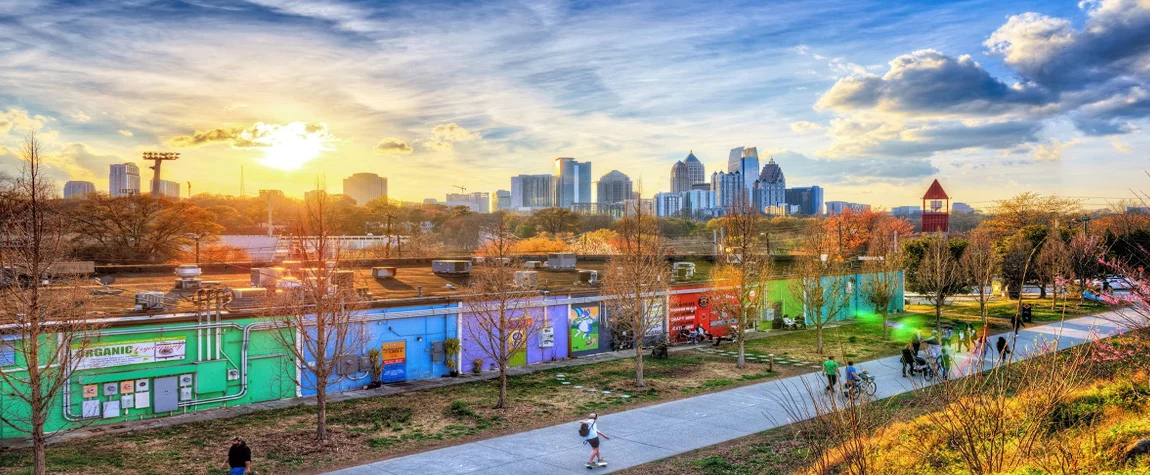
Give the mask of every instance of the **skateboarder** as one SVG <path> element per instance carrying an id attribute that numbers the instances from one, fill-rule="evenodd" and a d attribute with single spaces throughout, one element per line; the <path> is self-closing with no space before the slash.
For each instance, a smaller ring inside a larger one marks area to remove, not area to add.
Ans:
<path id="1" fill-rule="evenodd" d="M 591 413 L 588 419 L 581 422 L 580 434 L 584 436 L 584 443 L 590 445 L 592 449 L 590 457 L 585 467 L 591 469 L 597 467 L 606 467 L 608 462 L 601 457 L 599 448 L 600 442 L 600 437 L 607 440 L 611 438 L 599 431 L 597 424 L 597 414 Z M 584 426 L 587 432 L 584 435 Z"/>

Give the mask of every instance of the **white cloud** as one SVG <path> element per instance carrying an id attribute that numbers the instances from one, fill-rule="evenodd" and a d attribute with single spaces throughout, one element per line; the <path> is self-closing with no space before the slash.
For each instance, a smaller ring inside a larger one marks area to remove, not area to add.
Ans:
<path id="1" fill-rule="evenodd" d="M 790 129 L 797 133 L 807 133 L 815 131 L 824 129 L 825 127 L 823 125 L 808 121 L 798 121 L 790 123 Z"/>
<path id="2" fill-rule="evenodd" d="M 129 130 L 125 129 L 121 129 L 116 132 L 119 134 L 126 137 L 130 137 L 134 136 L 133 132 Z"/>
<path id="3" fill-rule="evenodd" d="M 1081 140 L 1077 139 L 1073 139 L 1068 141 L 1051 140 L 1050 144 L 1041 144 L 1035 145 L 1032 149 L 1032 157 L 1038 161 L 1056 161 L 1061 160 L 1062 152 L 1068 148 L 1078 144 Z"/>
<path id="4" fill-rule="evenodd" d="M 477 140 L 481 138 L 481 134 L 471 132 L 464 128 L 454 123 L 448 123 L 435 126 L 432 133 L 432 137 L 423 142 L 423 146 L 434 151 L 448 151 L 452 150 L 455 142 L 467 142 Z"/>
<path id="5" fill-rule="evenodd" d="M 408 154 L 412 153 L 413 149 L 405 140 L 394 137 L 386 137 L 373 147 L 373 153 L 378 154 Z"/>
<path id="6" fill-rule="evenodd" d="M 91 117 L 86 114 L 82 111 L 77 110 L 67 115 L 74 121 L 80 123 L 86 123 L 90 121 Z"/>
<path id="7" fill-rule="evenodd" d="M 1111 143 L 1114 149 L 1124 154 L 1128 154 L 1132 153 L 1133 149 L 1129 143 L 1117 140 L 1113 140 Z"/>
<path id="8" fill-rule="evenodd" d="M 40 115 L 30 115 L 27 110 L 14 108 L 10 108 L 5 112 L 0 110 L 0 135 L 6 135 L 14 131 L 21 134 L 42 129 L 51 118 Z"/>

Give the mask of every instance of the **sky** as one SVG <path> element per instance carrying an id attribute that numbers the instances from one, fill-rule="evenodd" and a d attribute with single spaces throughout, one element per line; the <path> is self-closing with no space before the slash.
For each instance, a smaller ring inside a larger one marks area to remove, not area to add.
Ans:
<path id="1" fill-rule="evenodd" d="M 1084 198 L 1088 206 L 1103 206 L 1147 189 L 1150 103 L 1150 0 L 903 2 L 876 1 L 446 2 L 424 1 L 279 0 L 91 1 L 3 0 L 0 4 L 0 173 L 18 171 L 18 148 L 28 130 L 39 130 L 53 179 L 91 181 L 106 191 L 109 164 L 136 161 L 151 176 L 140 156 L 143 151 L 180 151 L 181 159 L 164 164 L 164 179 L 192 183 L 193 192 L 240 194 L 242 166 L 246 194 L 276 188 L 296 197 L 318 185 L 339 193 L 343 178 L 360 171 L 387 176 L 390 197 L 416 201 L 452 192 L 509 189 L 511 175 L 552 173 L 555 156 L 591 162 L 595 178 L 617 169 L 641 184 L 643 195 L 668 190 L 671 164 L 693 151 L 712 173 L 724 167 L 731 147 L 757 146 L 763 163 L 771 156 L 782 166 L 789 186 L 822 185 L 826 198 L 888 207 L 916 204 L 933 178 L 938 178 L 954 200 L 982 207 L 1025 190 Z"/>

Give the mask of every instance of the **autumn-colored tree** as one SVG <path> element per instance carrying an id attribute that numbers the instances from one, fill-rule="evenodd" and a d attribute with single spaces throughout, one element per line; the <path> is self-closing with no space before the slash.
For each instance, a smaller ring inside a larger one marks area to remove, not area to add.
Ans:
<path id="1" fill-rule="evenodd" d="M 793 278 L 789 285 L 790 294 L 803 305 L 804 319 L 808 325 L 814 325 L 816 332 L 816 351 L 821 354 L 824 350 L 824 330 L 827 324 L 843 316 L 849 304 L 848 281 L 845 265 L 841 256 L 837 254 L 837 244 L 828 231 L 826 226 L 815 224 L 807 227 L 800 249 L 800 254 L 792 268 Z"/>
<path id="2" fill-rule="evenodd" d="M 564 241 L 543 235 L 533 237 L 519 240 L 508 244 L 512 247 L 507 251 L 510 254 L 540 254 L 564 252 L 567 250 L 567 245 Z"/>
<path id="3" fill-rule="evenodd" d="M 531 219 L 536 225 L 538 229 L 549 233 L 553 235 L 557 235 L 561 233 L 574 232 L 579 229 L 580 221 L 580 216 L 565 208 L 552 207 L 539 210 L 533 212 Z"/>
<path id="4" fill-rule="evenodd" d="M 736 343 L 738 352 L 736 364 L 738 368 L 745 368 L 745 351 L 746 331 L 761 319 L 767 295 L 767 285 L 772 276 L 772 259 L 769 234 L 763 231 L 765 219 L 755 209 L 744 204 L 736 207 L 721 221 L 724 239 L 721 243 L 721 254 L 716 257 L 716 265 L 712 273 L 714 287 L 709 296 L 714 313 L 721 316 L 728 326 L 730 336 Z"/>
<path id="5" fill-rule="evenodd" d="M 970 235 L 968 243 L 960 260 L 960 265 L 963 279 L 970 285 L 978 298 L 983 326 L 987 325 L 988 313 L 988 301 L 991 296 L 993 280 L 998 274 L 1002 256 L 996 251 L 994 237 L 986 230 L 975 230 Z"/>
<path id="6" fill-rule="evenodd" d="M 829 237 L 836 242 L 837 248 L 836 253 L 845 256 L 856 256 L 864 254 L 868 249 L 873 239 L 875 233 L 879 232 L 906 237 L 912 233 L 914 228 L 909 221 L 898 217 L 893 217 L 884 211 L 875 210 L 855 211 L 848 208 L 840 214 L 828 217 L 823 223 L 827 230 Z"/>
<path id="7" fill-rule="evenodd" d="M 940 233 L 926 236 L 914 241 L 908 242 L 904 249 L 912 265 L 908 265 L 908 285 L 912 290 L 922 294 L 935 309 L 936 331 L 941 335 L 941 310 L 949 298 L 965 289 L 966 282 L 960 271 L 959 262 L 966 246 L 965 240 L 953 239 L 946 235 Z"/>
<path id="8" fill-rule="evenodd" d="M 125 263 L 160 263 L 169 261 L 182 249 L 194 243 L 189 235 L 216 235 L 224 228 L 214 222 L 216 216 L 189 202 L 153 198 L 149 196 L 134 196 L 111 198 L 104 195 L 94 195 L 85 200 L 70 214 L 74 242 L 81 257 L 102 262 Z"/>
<path id="9" fill-rule="evenodd" d="M 999 238 L 1013 234 L 1017 231 L 1028 226 L 1040 226 L 1051 227 L 1058 223 L 1067 224 L 1081 215 L 1081 200 L 1061 197 L 1053 195 L 1043 195 L 1032 192 L 1025 192 L 1005 200 L 996 201 L 994 206 L 989 211 L 990 217 L 978 226 L 984 228 Z"/>

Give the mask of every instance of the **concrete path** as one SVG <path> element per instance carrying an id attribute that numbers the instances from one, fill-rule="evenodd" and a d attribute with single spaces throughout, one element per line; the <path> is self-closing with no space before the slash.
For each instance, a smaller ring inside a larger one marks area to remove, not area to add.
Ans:
<path id="1" fill-rule="evenodd" d="M 825 385 L 825 380 L 815 372 L 601 416 L 601 431 L 612 438 L 602 443 L 602 454 L 610 463 L 609 468 L 593 470 L 599 473 L 619 470 L 772 429 L 791 422 L 782 405 L 788 394 L 810 406 L 803 384 Z M 574 422 L 460 445 L 373 463 L 329 473 L 333 475 L 391 475 L 476 474 L 491 475 L 588 473 L 584 465 L 590 450 L 577 434 L 578 424 Z M 1017 338 L 1014 361 L 1036 355 L 1057 338 L 1059 350 L 1079 345 L 1093 338 L 1120 333 L 1121 329 L 1103 314 L 1023 329 Z M 897 356 L 855 364 L 876 376 L 878 385 L 877 400 L 910 391 L 923 384 L 921 378 L 903 378 Z M 968 373 L 977 362 L 969 352 L 958 355 L 954 372 Z M 995 350 L 991 347 L 985 369 L 992 367 Z"/>

